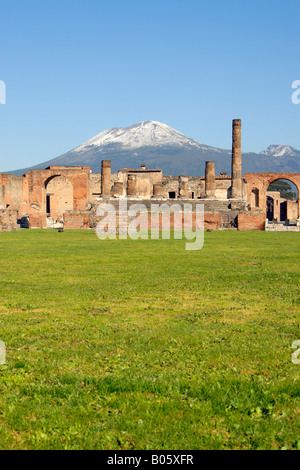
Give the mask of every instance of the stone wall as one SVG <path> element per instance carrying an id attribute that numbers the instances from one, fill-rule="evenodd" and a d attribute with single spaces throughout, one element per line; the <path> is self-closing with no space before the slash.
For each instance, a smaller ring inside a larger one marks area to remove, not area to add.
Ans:
<path id="1" fill-rule="evenodd" d="M 23 178 L 22 176 L 0 173 L 0 209 L 5 209 L 16 210 L 21 211 L 23 202 Z"/>
<path id="2" fill-rule="evenodd" d="M 20 230 L 20 227 L 17 222 L 18 218 L 18 212 L 13 210 L 2 210 L 1 208 L 0 213 L 0 231 L 16 231 Z"/>
<path id="3" fill-rule="evenodd" d="M 89 179 L 89 190 L 90 198 L 89 196 L 90 202 L 91 202 L 100 197 L 101 193 L 101 173 L 91 173 Z"/>
<path id="4" fill-rule="evenodd" d="M 188 197 L 192 199 L 205 198 L 205 176 L 197 177 L 188 177 Z M 231 194 L 231 180 L 230 176 L 226 175 L 220 175 L 215 177 L 215 193 L 216 199 L 228 199 Z M 176 200 L 180 195 L 180 176 L 169 176 L 165 175 L 167 176 L 163 176 L 162 182 L 163 188 L 163 197 L 168 198 L 170 193 L 175 193 Z M 243 198 L 246 194 L 245 185 L 243 182 Z"/>
<path id="5" fill-rule="evenodd" d="M 298 211 L 298 205 L 297 201 L 291 200 L 287 200 L 287 219 L 291 221 L 295 221 L 299 218 Z"/>
<path id="6" fill-rule="evenodd" d="M 123 206 L 122 207 L 117 199 L 98 201 L 93 204 L 90 213 L 90 227 L 94 229 L 100 219 L 97 215 L 97 207 L 102 206 L 105 211 L 104 205 L 108 204 L 113 207 L 116 214 L 117 222 L 118 227 L 118 220 L 120 209 L 124 214 L 133 204 L 142 204 L 149 216 L 152 206 L 160 210 L 164 207 L 169 207 L 171 215 L 171 225 L 173 218 L 172 212 L 178 208 L 184 213 L 184 210 L 193 212 L 192 219 L 194 224 L 196 220 L 196 206 L 204 206 L 204 229 L 210 229 L 217 230 L 221 228 L 234 228 L 234 222 L 238 214 L 238 210 L 231 210 L 230 205 L 230 201 L 198 200 L 183 199 L 173 200 L 162 200 L 148 199 L 142 200 L 133 198 L 122 202 Z"/>
<path id="7" fill-rule="evenodd" d="M 69 229 L 89 229 L 90 227 L 90 211 L 69 211 L 71 212 L 66 212 L 63 217 L 64 227 L 64 229 L 68 230 Z"/>
<path id="8" fill-rule="evenodd" d="M 179 216 L 172 213 L 168 217 L 167 215 L 170 225 L 170 231 L 180 227 L 187 229 L 196 230 L 197 226 L 199 229 L 199 223 L 200 219 L 196 217 L 196 212 L 189 215 L 183 214 Z M 142 221 L 143 227 L 148 229 L 146 230 L 157 229 L 161 230 L 163 226 L 163 218 L 164 216 L 161 212 L 156 219 L 150 212 L 146 212 L 141 215 L 136 216 Z M 221 227 L 221 214 L 215 213 L 204 214 L 204 230 L 219 230 Z M 73 215 L 70 224 L 66 217 L 66 224 L 63 228 L 88 228 L 87 224 L 83 226 L 76 225 Z M 90 214 L 90 224 L 94 229 L 102 218 L 95 215 Z M 124 222 L 124 214 L 117 212 L 116 215 L 116 228 L 118 233 L 121 224 L 120 222 L 121 218 Z M 125 214 L 127 222 L 127 229 L 129 223 L 133 220 Z M 83 215 L 78 214 L 79 219 Z"/>
<path id="9" fill-rule="evenodd" d="M 154 185 L 162 182 L 162 170 L 158 169 L 148 169 L 143 167 L 140 169 L 130 169 L 126 168 L 119 171 L 117 175 L 117 179 L 118 183 L 123 183 L 124 195 L 135 196 L 141 198 L 151 198 L 153 194 L 153 187 Z M 114 189 L 114 195 L 120 195 L 115 192 L 115 187 Z"/>

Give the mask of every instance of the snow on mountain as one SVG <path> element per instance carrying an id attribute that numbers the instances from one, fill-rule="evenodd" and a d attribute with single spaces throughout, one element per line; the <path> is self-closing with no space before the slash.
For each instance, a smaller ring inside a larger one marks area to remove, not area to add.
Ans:
<path id="1" fill-rule="evenodd" d="M 72 150 L 55 158 L 36 165 L 31 169 L 38 169 L 45 168 L 51 165 L 64 165 L 71 166 L 82 165 L 89 166 L 93 172 L 101 172 L 101 160 L 111 160 L 113 173 L 122 168 L 139 168 L 140 164 L 144 163 L 150 168 L 161 168 L 165 174 L 175 175 L 180 174 L 190 174 L 191 176 L 204 175 L 205 171 L 205 161 L 214 160 L 216 164 L 216 171 L 230 171 L 231 162 L 230 157 L 231 151 L 217 148 L 202 144 L 195 140 L 186 136 L 167 125 L 157 121 L 144 121 L 125 128 L 112 128 L 102 132 Z M 22 174 L 29 169 L 25 168 L 12 172 L 16 174 Z"/>
<path id="2" fill-rule="evenodd" d="M 94 173 L 101 172 L 101 161 L 107 159 L 112 161 L 112 171 L 116 172 L 122 168 L 139 168 L 140 164 L 144 163 L 150 168 L 161 168 L 165 175 L 180 175 L 200 176 L 205 174 L 205 161 L 215 161 L 216 174 L 224 171 L 231 175 L 231 150 L 227 150 L 208 146 L 188 137 L 165 124 L 157 121 L 144 121 L 125 128 L 112 128 L 102 132 L 74 149 L 62 155 L 34 166 L 32 169 L 39 169 L 46 168 L 51 165 L 62 165 L 73 166 L 80 165 L 89 166 Z M 259 154 L 253 153 L 243 153 L 243 172 L 264 172 L 269 171 L 300 172 L 300 151 L 286 145 L 271 145 Z M 30 169 L 24 168 L 11 173 L 22 174 Z"/>
<path id="3" fill-rule="evenodd" d="M 263 155 L 276 157 L 291 156 L 295 156 L 299 155 L 299 151 L 292 147 L 287 145 L 270 145 L 267 149 L 260 152 L 260 155 Z"/>
<path id="4" fill-rule="evenodd" d="M 86 149 L 98 148 L 110 145 L 115 145 L 119 148 L 130 149 L 135 149 L 143 147 L 157 147 L 168 146 L 179 147 L 192 146 L 196 148 L 201 148 L 206 147 L 193 139 L 187 137 L 181 133 L 166 125 L 157 121 L 144 121 L 126 128 L 111 128 L 99 134 L 73 150 L 75 152 L 82 152 Z"/>

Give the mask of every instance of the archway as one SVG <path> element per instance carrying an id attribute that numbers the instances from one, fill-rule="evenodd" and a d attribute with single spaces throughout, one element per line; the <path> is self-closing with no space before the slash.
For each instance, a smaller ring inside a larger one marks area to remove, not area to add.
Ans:
<path id="1" fill-rule="evenodd" d="M 56 175 L 49 178 L 45 183 L 45 205 L 47 218 L 51 218 L 56 222 L 61 222 L 63 218 L 64 213 L 69 210 L 73 210 L 74 206 L 73 195 L 73 186 L 69 179 L 64 176 L 60 175 Z"/>
<path id="2" fill-rule="evenodd" d="M 266 213 L 267 218 L 270 222 L 277 223 L 283 223 L 296 224 L 296 222 L 299 217 L 299 198 L 297 186 L 291 181 L 287 179 L 282 178 L 278 179 L 274 179 L 267 188 L 266 195 L 266 206 L 267 204 Z"/>

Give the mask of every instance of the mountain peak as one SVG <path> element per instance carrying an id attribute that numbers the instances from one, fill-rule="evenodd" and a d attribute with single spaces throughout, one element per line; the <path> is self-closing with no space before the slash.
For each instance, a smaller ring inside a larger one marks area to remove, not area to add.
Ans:
<path id="1" fill-rule="evenodd" d="M 89 166 L 93 172 L 99 173 L 101 169 L 101 160 L 112 160 L 112 171 L 116 173 L 123 168 L 139 168 L 141 163 L 145 163 L 150 168 L 161 168 L 165 175 L 187 175 L 194 176 L 205 175 L 205 161 L 214 161 L 216 173 L 226 171 L 229 175 L 231 171 L 231 150 L 227 150 L 208 146 L 190 138 L 161 122 L 153 120 L 140 122 L 124 128 L 114 127 L 104 131 L 72 150 L 51 160 L 45 161 L 30 169 L 41 169 L 53 165 L 82 166 Z M 286 145 L 270 145 L 267 149 L 257 154 L 252 152 L 248 154 L 243 153 L 243 172 L 300 172 L 300 151 Z M 16 174 L 22 174 L 29 170 L 28 167 L 12 172 Z"/>
<path id="2" fill-rule="evenodd" d="M 293 156 L 297 156 L 298 152 L 295 148 L 292 147 L 287 145 L 278 144 L 269 145 L 267 149 L 260 152 L 260 155 L 272 156 L 274 157 Z"/>
<path id="3" fill-rule="evenodd" d="M 120 149 L 134 149 L 144 147 L 178 146 L 182 147 L 186 146 L 201 147 L 201 144 L 195 140 L 189 138 L 167 125 L 158 121 L 142 121 L 142 122 L 123 128 L 111 128 L 101 133 L 74 149 L 74 152 L 84 152 L 87 148 L 91 149 L 94 148 L 94 149 L 106 146 L 113 146 Z"/>

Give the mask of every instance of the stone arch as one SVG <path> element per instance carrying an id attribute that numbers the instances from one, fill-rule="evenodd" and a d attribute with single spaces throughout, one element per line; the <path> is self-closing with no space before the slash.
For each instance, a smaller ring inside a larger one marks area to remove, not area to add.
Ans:
<path id="1" fill-rule="evenodd" d="M 63 219 L 63 215 L 66 211 L 74 209 L 74 204 L 73 185 L 68 178 L 61 174 L 55 174 L 46 179 L 43 185 L 44 198 L 45 210 L 47 217 L 51 217 L 56 221 L 60 221 Z"/>

